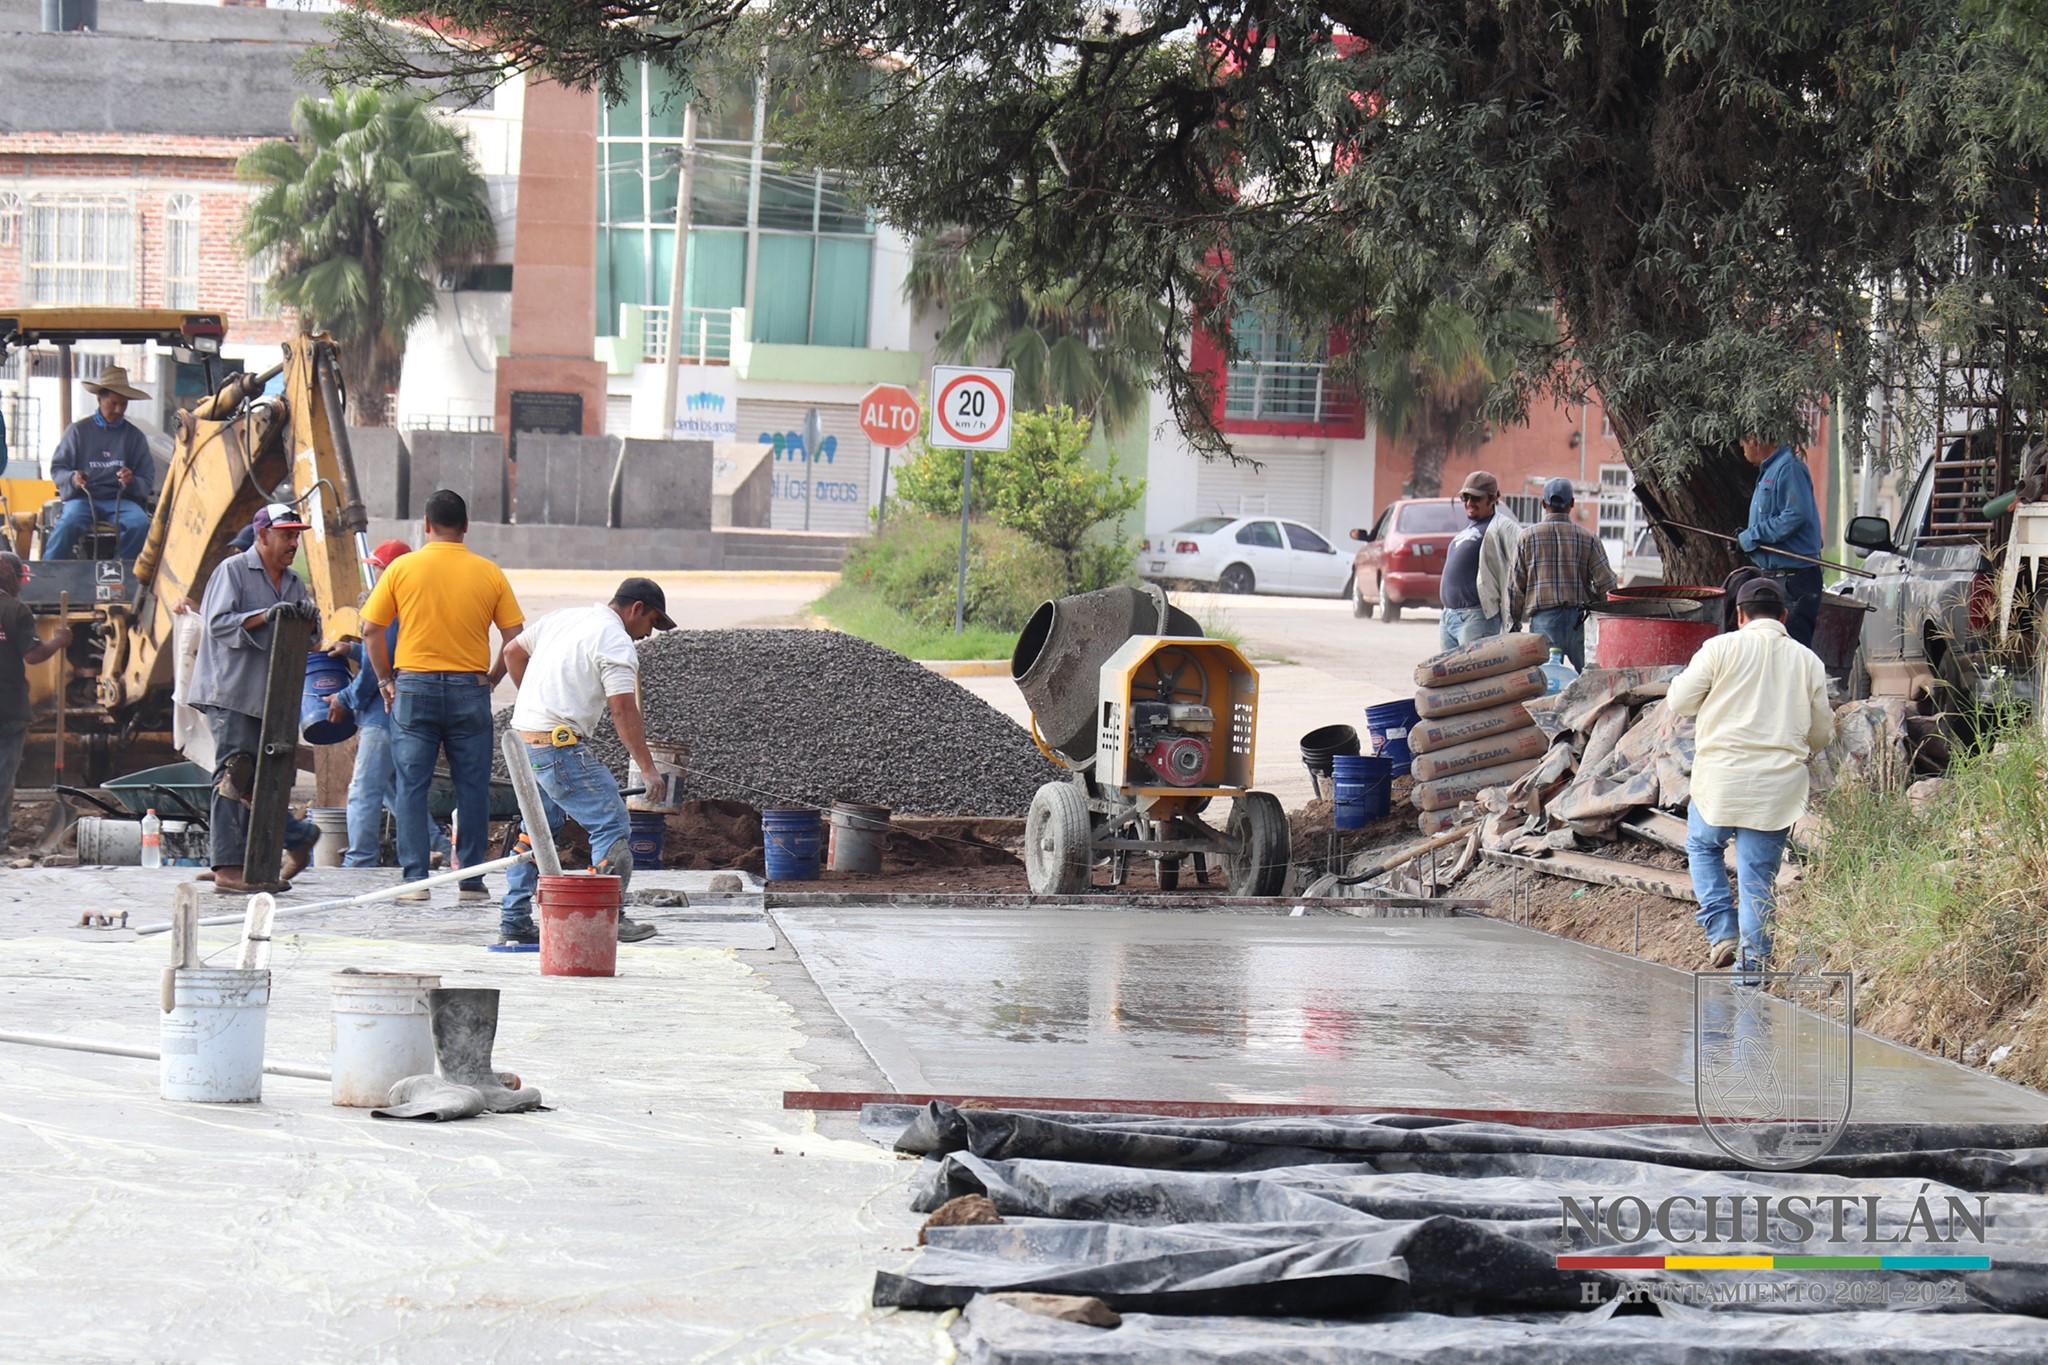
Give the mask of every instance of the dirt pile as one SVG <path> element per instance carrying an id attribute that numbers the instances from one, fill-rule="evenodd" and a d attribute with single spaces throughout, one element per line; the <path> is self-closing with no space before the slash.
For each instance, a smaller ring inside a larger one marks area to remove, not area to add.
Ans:
<path id="1" fill-rule="evenodd" d="M 1022 816 L 1038 786 L 1062 775 L 1038 753 L 1027 732 L 961 686 L 895 653 L 843 633 L 822 631 L 728 630 L 662 632 L 641 644 L 642 701 L 650 737 L 690 746 L 687 794 L 694 798 L 743 801 L 755 807 L 819 806 L 848 800 L 879 805 L 901 814 Z M 595 751 L 622 780 L 627 757 L 607 718 L 594 738 Z M 496 717 L 500 732 L 509 720 L 509 710 Z"/>

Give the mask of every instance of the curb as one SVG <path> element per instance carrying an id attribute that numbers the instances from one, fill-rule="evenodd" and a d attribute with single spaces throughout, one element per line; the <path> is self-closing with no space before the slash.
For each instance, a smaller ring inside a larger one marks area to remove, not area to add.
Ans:
<path id="1" fill-rule="evenodd" d="M 918 660 L 921 666 L 942 676 L 955 678 L 970 677 L 1008 677 L 1012 666 L 1007 660 Z"/>

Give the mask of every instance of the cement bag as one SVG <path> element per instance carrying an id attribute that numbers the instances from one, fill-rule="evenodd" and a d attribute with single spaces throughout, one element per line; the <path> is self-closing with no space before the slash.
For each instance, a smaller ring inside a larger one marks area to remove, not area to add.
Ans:
<path id="1" fill-rule="evenodd" d="M 1484 788 L 1508 785 L 1537 766 L 1542 761 L 1540 755 L 1459 773 L 1430 782 L 1418 782 L 1411 790 L 1411 801 L 1420 811 L 1435 811 L 1455 807 L 1462 801 L 1473 797 Z"/>
<path id="2" fill-rule="evenodd" d="M 1408 736 L 1411 752 L 1417 755 L 1434 752 L 1484 737 L 1533 725 L 1533 718 L 1520 701 L 1416 724 L 1409 729 Z"/>
<path id="3" fill-rule="evenodd" d="M 1546 663 L 1552 646 L 1548 638 L 1538 633 L 1525 632 L 1490 637 L 1437 654 L 1415 667 L 1415 681 L 1419 687 L 1436 687 L 1509 673 L 1527 667 Z"/>
<path id="4" fill-rule="evenodd" d="M 204 625 L 198 613 L 179 613 L 174 619 L 174 674 L 172 720 L 173 744 L 188 760 L 209 771 L 215 767 L 215 745 L 210 726 L 202 713 L 186 704 Z"/>
<path id="5" fill-rule="evenodd" d="M 1531 667 L 1518 672 L 1420 689 L 1415 697 L 1420 718 L 1430 720 L 1496 707 L 1543 695 L 1548 682 L 1540 668 Z"/>
<path id="6" fill-rule="evenodd" d="M 1458 809 L 1456 805 L 1442 809 L 1420 811 L 1418 818 L 1418 830 L 1425 837 L 1447 832 L 1460 823 Z"/>
<path id="7" fill-rule="evenodd" d="M 1543 731 L 1531 725 L 1456 745 L 1414 758 L 1411 772 L 1416 782 L 1428 782 L 1466 771 L 1493 766 L 1542 755 L 1547 749 L 1550 741 Z"/>

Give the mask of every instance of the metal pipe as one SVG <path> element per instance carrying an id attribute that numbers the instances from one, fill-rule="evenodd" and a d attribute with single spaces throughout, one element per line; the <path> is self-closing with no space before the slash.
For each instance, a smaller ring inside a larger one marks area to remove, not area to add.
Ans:
<path id="1" fill-rule="evenodd" d="M 356 536 L 360 560 L 367 559 L 367 514 L 362 499 L 346 426 L 340 390 L 335 375 L 335 352 L 332 343 L 316 343 L 315 366 L 317 385 L 341 481 L 342 519 L 344 527 Z"/>
<path id="2" fill-rule="evenodd" d="M 53 1049 L 150 1060 L 160 1060 L 159 1050 L 63 1036 L 8 1032 L 0 1032 L 0 1042 Z M 265 1064 L 263 1071 L 267 1074 L 322 1081 L 331 1081 L 331 1070 L 288 1063 Z"/>
<path id="3" fill-rule="evenodd" d="M 357 896 L 276 908 L 275 915 L 281 917 L 367 904 L 396 899 L 401 893 L 476 878 L 532 860 L 534 854 L 527 852 L 469 867 L 448 870 L 411 883 L 400 884 Z M 239 913 L 201 918 L 199 925 L 209 927 L 242 924 L 247 916 Z M 141 937 L 168 932 L 173 925 L 168 922 L 139 927 L 135 932 Z"/>

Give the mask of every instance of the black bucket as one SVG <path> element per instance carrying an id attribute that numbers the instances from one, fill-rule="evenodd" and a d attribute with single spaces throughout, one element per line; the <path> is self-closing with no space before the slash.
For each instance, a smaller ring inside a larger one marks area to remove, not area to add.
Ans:
<path id="1" fill-rule="evenodd" d="M 1333 761 L 1338 755 L 1357 756 L 1362 752 L 1360 738 L 1355 727 L 1345 724 L 1334 724 L 1310 731 L 1300 739 L 1300 751 L 1304 764 L 1311 774 L 1320 777 L 1330 777 L 1333 770 Z"/>

